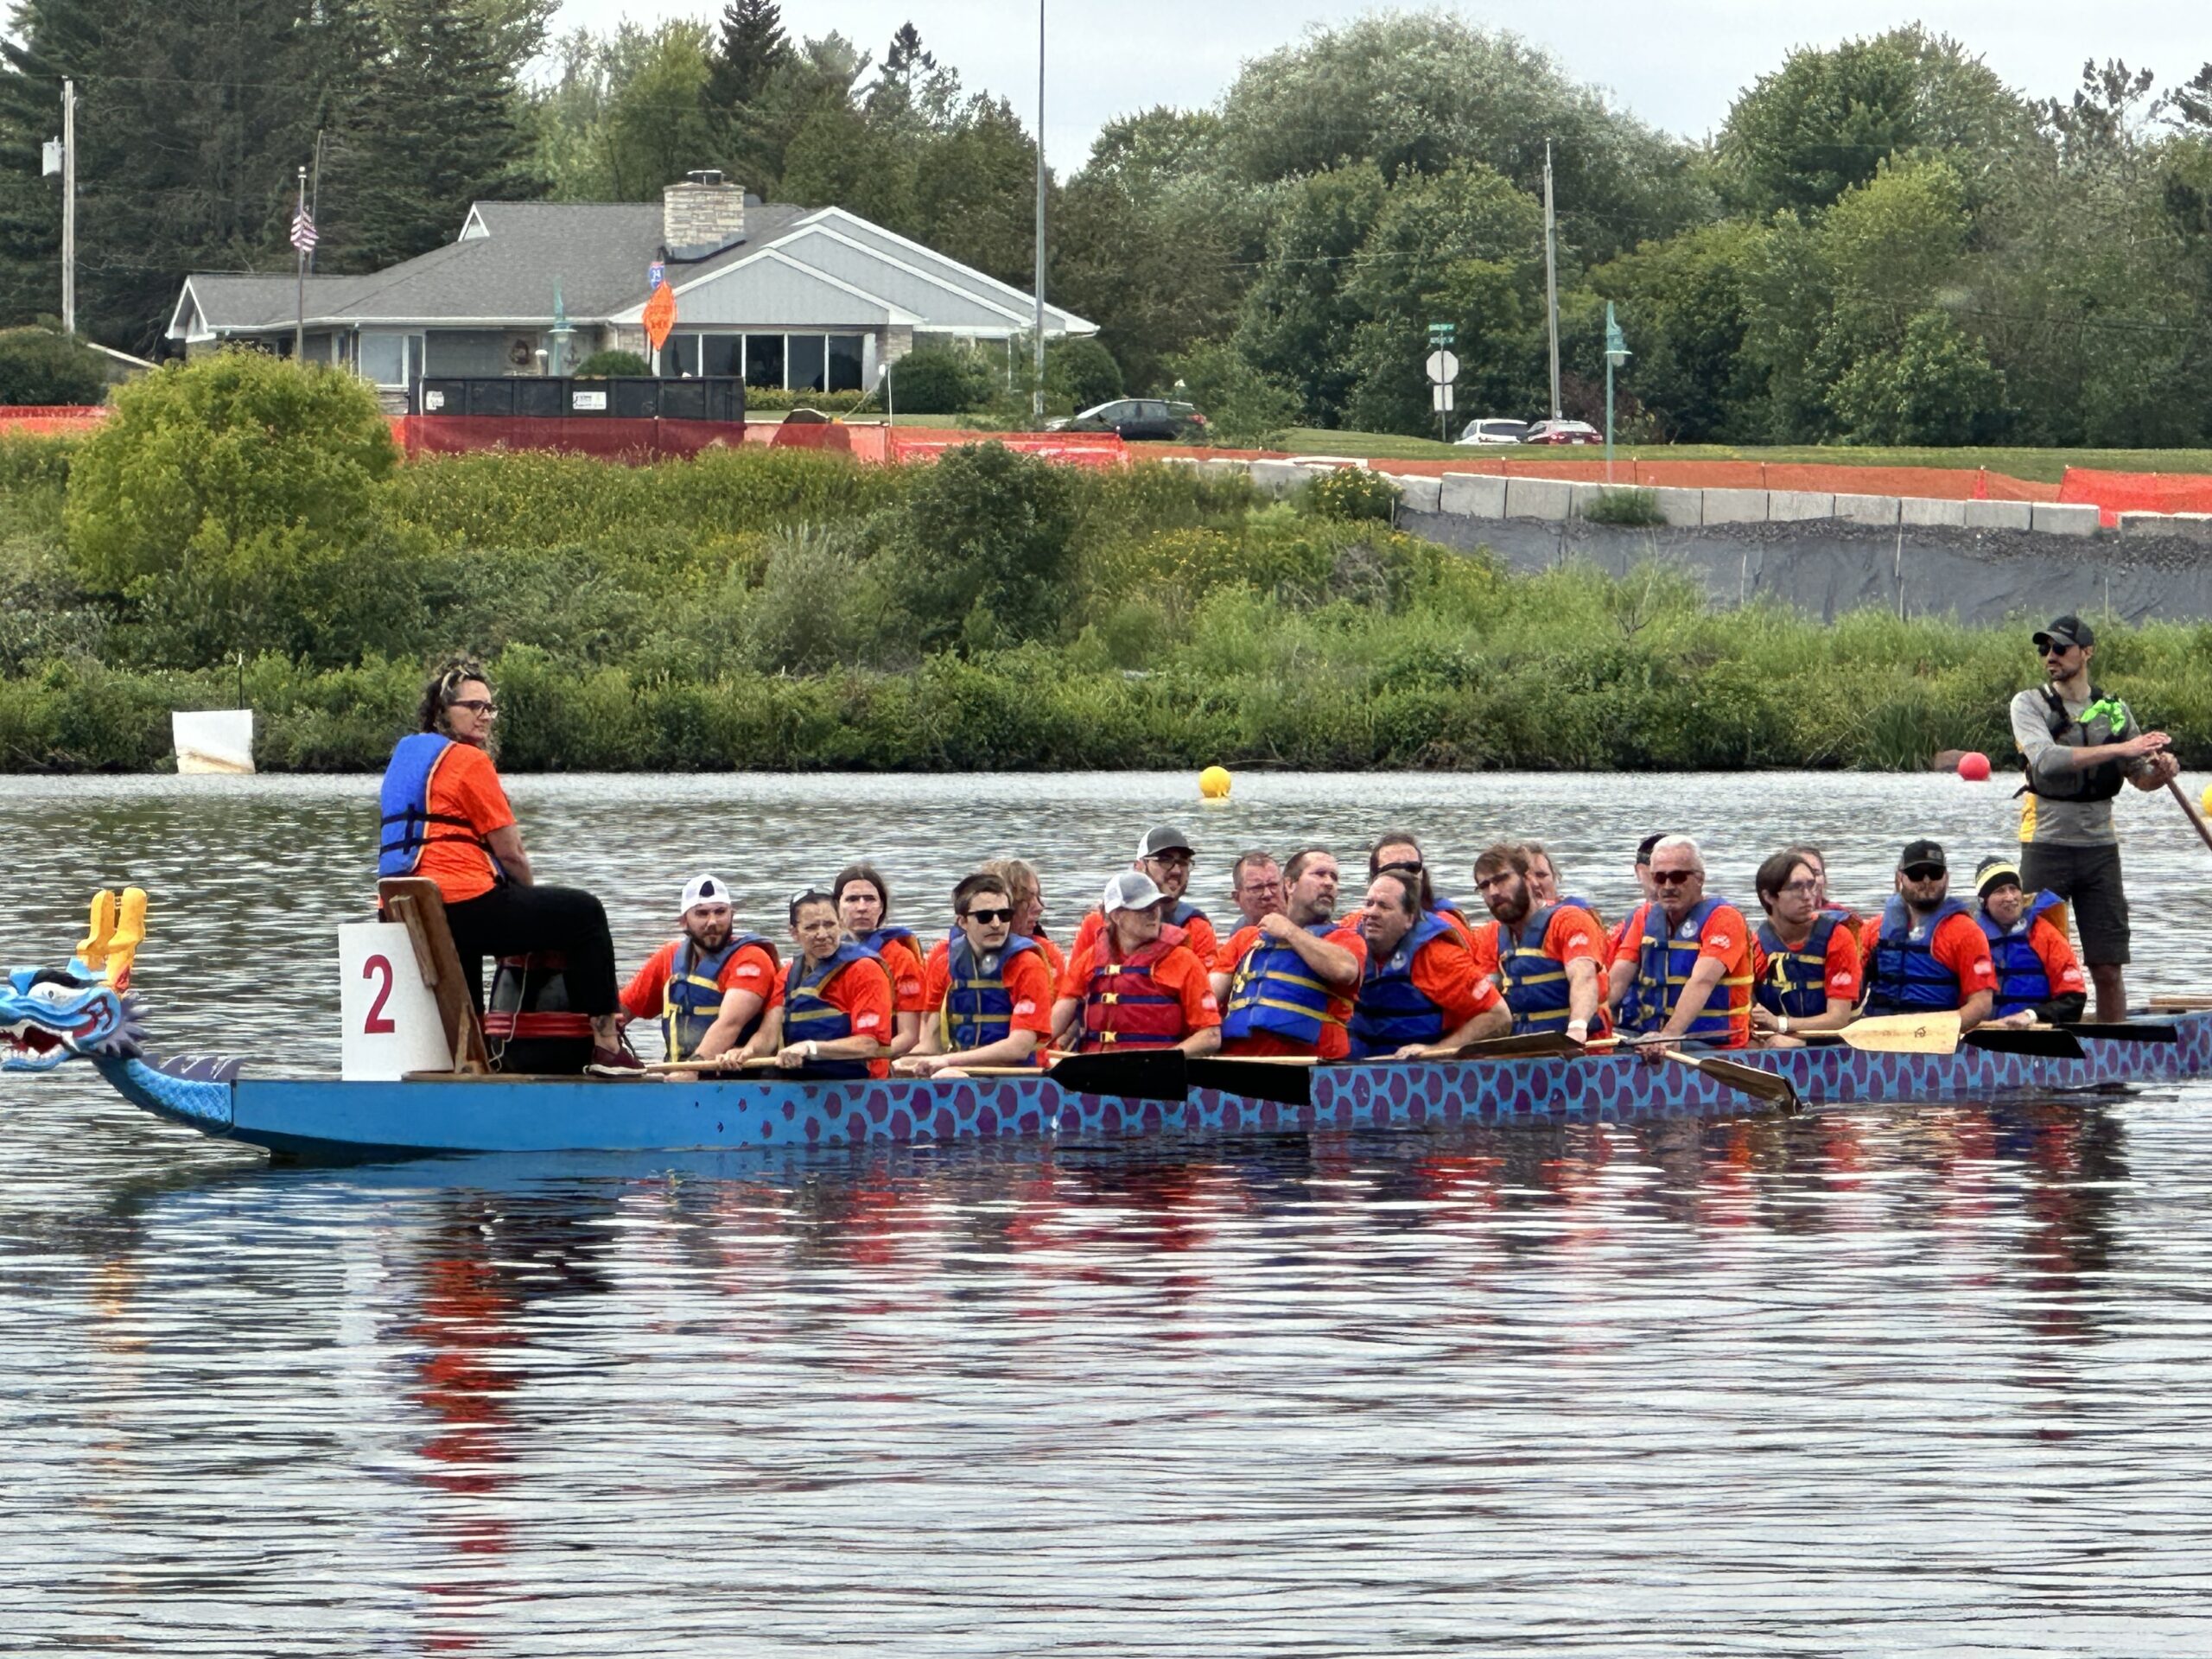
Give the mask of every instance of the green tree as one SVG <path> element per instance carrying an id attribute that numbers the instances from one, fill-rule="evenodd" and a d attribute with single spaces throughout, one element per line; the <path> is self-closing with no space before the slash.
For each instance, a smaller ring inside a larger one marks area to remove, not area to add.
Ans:
<path id="1" fill-rule="evenodd" d="M 516 97 L 512 67 L 499 59 L 492 27 L 481 12 L 452 6 L 444 0 L 382 0 L 383 40 L 368 66 L 350 131 L 333 155 L 326 188 L 355 264 L 377 270 L 449 243 L 474 200 L 530 199 L 544 194 L 547 181 L 534 170 L 532 143 Z"/>
<path id="2" fill-rule="evenodd" d="M 1992 364 L 1980 341 L 1969 337 L 1945 314 L 1930 311 L 1911 318 L 1897 346 L 1862 355 L 1840 377 L 1828 395 L 1843 438 L 1856 444 L 1955 445 L 1989 442 L 1999 435 L 2004 419 L 2004 377 Z"/>
<path id="3" fill-rule="evenodd" d="M 107 384 L 99 358 L 54 327 L 35 327 L 0 330 L 0 405 L 97 405 L 105 397 Z"/>
<path id="4" fill-rule="evenodd" d="M 1058 633 L 1075 569 L 1073 539 L 1080 515 L 1079 483 L 1063 467 L 993 442 L 953 448 L 917 479 L 899 522 L 893 582 L 906 607 L 917 619 L 924 647 L 958 643 L 973 651 Z"/>
<path id="5" fill-rule="evenodd" d="M 1664 437 L 1684 442 L 1755 442 L 1764 429 L 1766 386 L 1745 350 L 1749 290 L 1760 233 L 1756 227 L 1735 221 L 1700 228 L 1666 241 L 1649 243 L 1592 271 L 1590 280 L 1599 296 L 1618 302 L 1619 319 L 1635 347 L 1634 378 L 1637 396 Z"/>
<path id="6" fill-rule="evenodd" d="M 1294 185 L 1269 241 L 1267 260 L 1247 294 L 1234 343 L 1255 368 L 1294 387 L 1307 420 L 1319 426 L 1337 425 L 1359 372 L 1350 360 L 1352 334 L 1360 317 L 1342 295 L 1353 260 L 1382 210 L 1387 189 L 1382 173 L 1370 162 L 1316 175 Z"/>
<path id="7" fill-rule="evenodd" d="M 709 119 L 726 147 L 741 142 L 745 116 L 766 90 L 772 76 L 791 59 L 791 48 L 784 30 L 778 0 L 732 0 L 724 9 L 703 100 Z"/>

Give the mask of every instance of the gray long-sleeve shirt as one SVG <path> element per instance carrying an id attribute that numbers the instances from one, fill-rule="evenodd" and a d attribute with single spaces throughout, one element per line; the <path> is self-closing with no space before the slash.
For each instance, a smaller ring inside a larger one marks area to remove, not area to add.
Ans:
<path id="1" fill-rule="evenodd" d="M 2090 700 L 2063 697 L 2064 706 L 2074 723 L 2062 735 L 2053 736 L 2047 716 L 2048 704 L 2039 688 L 2018 693 L 2009 709 L 2014 741 L 2027 761 L 2031 780 L 2062 785 L 2078 772 L 2069 763 L 2065 749 L 2100 745 L 2137 734 L 2132 710 L 2117 733 L 2107 732 L 2101 718 L 2094 730 L 2082 728 L 2079 718 Z M 2021 842 L 2038 844 L 2088 846 L 2117 844 L 2110 799 L 2090 802 L 2056 799 L 2030 793 L 2022 796 Z M 2139 759 L 2124 765 L 2130 776 L 2139 775 L 2145 762 Z"/>

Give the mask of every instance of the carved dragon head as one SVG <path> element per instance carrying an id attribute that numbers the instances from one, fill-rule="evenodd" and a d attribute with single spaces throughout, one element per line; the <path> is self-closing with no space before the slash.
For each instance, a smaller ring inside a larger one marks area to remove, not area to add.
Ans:
<path id="1" fill-rule="evenodd" d="M 124 891 L 119 907 L 115 894 L 103 891 L 93 899 L 90 931 L 67 970 L 33 968 L 10 971 L 0 984 L 0 1073 L 49 1071 L 73 1058 L 132 1058 L 140 1055 L 143 1033 L 127 990 L 132 959 L 143 938 L 146 898 L 142 890 L 132 888 Z"/>

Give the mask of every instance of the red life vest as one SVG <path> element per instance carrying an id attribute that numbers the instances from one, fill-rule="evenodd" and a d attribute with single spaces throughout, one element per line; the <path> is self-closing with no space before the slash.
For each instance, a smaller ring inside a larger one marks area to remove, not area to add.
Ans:
<path id="1" fill-rule="evenodd" d="M 1151 970 L 1168 951 L 1184 944 L 1185 930 L 1167 924 L 1157 937 L 1118 963 L 1099 960 L 1094 967 L 1082 1001 L 1083 1033 L 1078 1052 L 1171 1047 L 1187 1037 L 1181 998 L 1175 989 L 1153 978 Z M 1101 931 L 1096 948 L 1102 952 L 1113 947 L 1110 921 Z"/>

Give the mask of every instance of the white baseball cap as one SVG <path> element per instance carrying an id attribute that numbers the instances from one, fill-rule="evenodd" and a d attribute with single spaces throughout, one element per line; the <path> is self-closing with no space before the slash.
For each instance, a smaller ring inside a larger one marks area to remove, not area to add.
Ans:
<path id="1" fill-rule="evenodd" d="M 1115 876 L 1106 884 L 1101 906 L 1102 912 L 1109 915 L 1117 911 L 1143 910 L 1162 902 L 1166 897 L 1150 877 L 1140 871 L 1127 871 Z"/>
<path id="2" fill-rule="evenodd" d="M 680 908 L 681 912 L 686 912 L 702 904 L 730 904 L 730 895 L 725 884 L 713 874 L 702 874 L 692 879 L 683 889 Z"/>

